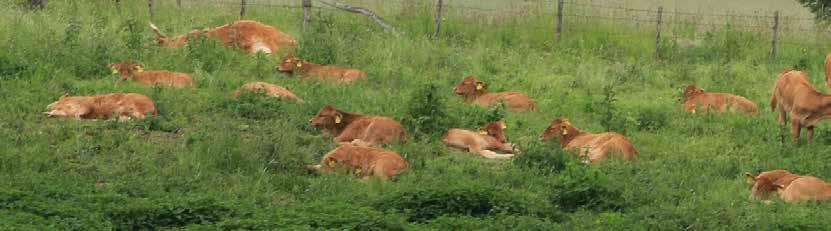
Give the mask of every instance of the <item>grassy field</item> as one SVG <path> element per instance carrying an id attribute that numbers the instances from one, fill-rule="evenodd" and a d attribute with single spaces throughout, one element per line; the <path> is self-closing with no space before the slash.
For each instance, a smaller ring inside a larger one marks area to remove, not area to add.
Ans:
<path id="1" fill-rule="evenodd" d="M 775 77 L 782 69 L 795 66 L 805 69 L 819 90 L 829 92 L 822 80 L 821 64 L 829 46 L 782 45 L 776 64 L 768 62 L 769 39 L 752 32 L 724 29 L 702 35 L 699 47 L 682 47 L 667 38 L 662 44 L 662 61 L 653 61 L 654 35 L 622 26 L 568 21 L 567 28 L 582 28 L 552 43 L 551 16 L 527 17 L 495 23 L 476 23 L 458 12 L 450 12 L 439 40 L 427 39 L 432 32 L 431 9 L 424 6 L 382 14 L 407 34 L 394 37 L 361 16 L 326 10 L 317 12 L 312 27 L 301 32 L 299 10 L 260 7 L 248 10 L 246 17 L 273 25 L 297 37 L 300 44 L 297 55 L 317 62 L 358 67 L 368 72 L 369 80 L 348 86 L 305 82 L 274 72 L 274 57 L 249 56 L 211 41 L 195 41 L 179 49 L 148 46 L 154 36 L 146 24 L 149 19 L 144 3 L 129 1 L 117 9 L 110 1 L 51 1 L 47 9 L 33 13 L 9 6 L 0 9 L 0 160 L 0 229 L 23 230 L 189 229 L 194 230 L 267 229 L 292 230 L 317 229 L 396 230 L 514 229 L 525 230 L 821 230 L 831 226 L 829 203 L 766 204 L 748 199 L 750 190 L 742 173 L 781 169 L 831 180 L 828 147 L 831 143 L 831 125 L 819 124 L 814 144 L 791 144 L 785 128 L 775 123 L 775 115 L 768 110 L 769 94 Z M 413 135 L 409 143 L 390 145 L 411 163 L 411 170 L 390 182 L 362 181 L 349 176 L 313 174 L 302 168 L 335 147 L 329 138 L 306 122 L 326 103 L 347 111 L 389 116 L 403 121 Z M 505 114 L 507 139 L 522 148 L 523 154 L 510 161 L 494 161 L 444 148 L 438 138 L 448 127 L 475 128 L 501 112 L 468 105 L 452 93 L 451 87 L 465 75 L 474 75 L 488 83 L 491 91 L 519 90 L 538 100 L 538 112 Z M 65 93 L 85 95 L 132 91 L 150 96 L 160 111 L 156 118 L 126 123 L 51 119 L 41 115 L 47 105 Z M 538 136 L 555 117 L 568 117 L 575 126 L 591 132 L 616 131 L 630 138 L 640 153 L 631 163 L 613 159 L 590 166 L 581 165 L 571 154 L 559 151 L 559 144 L 538 142 Z M 680 101 L 682 88 L 691 82 L 714 92 L 731 92 L 750 98 L 764 110 L 760 116 L 683 114 Z M 238 17 L 235 9 L 193 4 L 179 10 L 169 1 L 164 1 L 152 20 L 170 35 L 233 21 Z M 200 85 L 194 89 L 150 88 L 115 80 L 105 65 L 129 58 L 145 64 L 148 70 L 165 69 L 191 73 Z M 230 93 L 245 82 L 257 80 L 288 86 L 307 103 L 300 104 L 247 97 L 232 100 Z M 634 39 L 610 38 L 609 34 L 626 35 Z M 433 92 L 438 99 L 425 100 Z"/>

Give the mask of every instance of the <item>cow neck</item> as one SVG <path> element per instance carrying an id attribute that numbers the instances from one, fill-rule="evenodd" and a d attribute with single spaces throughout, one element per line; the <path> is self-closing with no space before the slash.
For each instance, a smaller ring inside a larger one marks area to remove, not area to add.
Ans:
<path id="1" fill-rule="evenodd" d="M 579 129 L 575 127 L 569 127 L 568 130 L 568 135 L 564 136 L 561 135 L 557 137 L 561 144 L 561 147 L 564 148 L 571 142 L 579 136 L 583 135 L 585 133 Z"/>
<path id="2" fill-rule="evenodd" d="M 708 93 L 704 92 L 700 92 L 702 93 L 698 93 L 688 96 L 685 97 L 685 102 L 688 102 L 694 99 L 695 98 Z"/>
<path id="3" fill-rule="evenodd" d="M 819 111 L 822 115 L 822 117 L 831 117 L 831 95 L 825 94 L 818 92 L 815 91 L 817 96 L 820 100 L 819 105 Z"/>
<path id="4" fill-rule="evenodd" d="M 310 70 L 318 68 L 322 66 L 324 66 L 320 64 L 317 64 L 301 60 L 300 63 L 303 65 L 297 69 L 297 72 L 302 73 L 308 73 Z"/>
<path id="5" fill-rule="evenodd" d="M 481 89 L 483 90 L 475 90 L 473 93 L 465 95 L 465 100 L 469 102 L 474 100 L 488 93 L 485 89 Z"/>
<path id="6" fill-rule="evenodd" d="M 365 116 L 360 114 L 355 113 L 351 113 L 345 112 L 338 110 L 338 112 L 342 115 L 341 122 L 342 123 L 335 124 L 332 126 L 333 134 L 339 135 L 341 133 L 345 130 L 346 126 L 351 123 Z"/>

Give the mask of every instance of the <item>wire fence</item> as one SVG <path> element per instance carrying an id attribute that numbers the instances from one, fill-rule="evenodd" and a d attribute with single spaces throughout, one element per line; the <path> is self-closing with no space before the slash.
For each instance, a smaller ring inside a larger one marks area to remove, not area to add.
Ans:
<path id="1" fill-rule="evenodd" d="M 680 9 L 664 10 L 660 7 L 648 8 L 637 8 L 625 6 L 570 0 L 510 1 L 497 1 L 493 4 L 483 4 L 478 1 L 463 1 L 444 2 L 440 0 L 428 1 L 400 0 L 324 0 L 310 0 L 310 5 L 305 8 L 301 0 L 189 0 L 185 1 L 177 0 L 178 6 L 213 4 L 219 7 L 225 7 L 240 13 L 242 18 L 246 8 L 253 9 L 277 9 L 342 12 L 348 12 L 324 3 L 336 2 L 357 6 L 368 6 L 381 18 L 400 17 L 401 12 L 411 12 L 428 13 L 443 12 L 442 15 L 433 15 L 442 20 L 436 20 L 436 29 L 444 19 L 463 20 L 467 23 L 497 24 L 525 20 L 535 23 L 523 24 L 530 28 L 551 30 L 557 39 L 572 36 L 577 36 L 593 29 L 586 25 L 603 24 L 621 28 L 604 34 L 609 37 L 651 39 L 655 39 L 657 55 L 661 38 L 673 40 L 689 40 L 693 43 L 710 32 L 727 30 L 747 32 L 763 40 L 771 41 L 771 61 L 775 60 L 777 43 L 798 46 L 811 46 L 824 45 L 824 41 L 831 38 L 831 31 L 817 23 L 813 17 L 785 12 L 757 12 L 752 14 L 732 12 L 693 12 Z M 442 7 L 440 11 L 418 11 L 417 9 Z M 545 23 L 541 24 L 539 19 L 546 19 Z"/>

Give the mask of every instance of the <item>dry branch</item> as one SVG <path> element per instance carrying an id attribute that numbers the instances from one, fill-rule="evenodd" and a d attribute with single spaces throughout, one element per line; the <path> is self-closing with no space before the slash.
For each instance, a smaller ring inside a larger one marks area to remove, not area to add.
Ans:
<path id="1" fill-rule="evenodd" d="M 387 23 L 387 22 L 370 10 L 366 8 L 362 7 L 353 6 L 333 1 L 331 2 L 321 0 L 317 0 L 326 5 L 342 10 L 353 13 L 359 13 L 371 18 L 388 32 L 395 33 L 393 34 L 399 35 L 403 34 L 401 31 Z"/>

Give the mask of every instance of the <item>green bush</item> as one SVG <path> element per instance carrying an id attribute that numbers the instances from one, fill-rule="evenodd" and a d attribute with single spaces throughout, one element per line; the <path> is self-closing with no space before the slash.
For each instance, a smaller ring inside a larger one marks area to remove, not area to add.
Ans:
<path id="1" fill-rule="evenodd" d="M 552 205 L 566 212 L 574 212 L 581 209 L 596 211 L 610 210 L 615 211 L 623 210 L 626 206 L 620 190 L 613 187 L 601 170 L 594 166 L 589 166 L 579 163 L 571 162 L 567 164 L 565 171 L 561 172 L 551 189 L 549 201 Z"/>
<path id="2" fill-rule="evenodd" d="M 576 159 L 574 158 L 570 158 L 571 154 L 562 150 L 562 148 L 551 143 L 543 144 L 539 142 L 530 142 L 530 143 L 522 145 L 522 153 L 514 158 L 513 163 L 515 166 L 526 169 L 535 169 L 547 174 L 551 174 L 558 173 L 565 169 L 566 164 L 569 159 Z"/>
<path id="3" fill-rule="evenodd" d="M 504 197 L 501 191 L 493 188 L 473 186 L 468 187 L 442 188 L 429 188 L 412 191 L 407 191 L 398 193 L 384 197 L 375 203 L 374 207 L 382 211 L 391 211 L 406 214 L 409 222 L 425 222 L 445 215 L 452 216 L 464 216 L 481 217 L 499 213 L 522 214 L 527 212 L 522 203 L 510 198 Z"/>
<path id="4" fill-rule="evenodd" d="M 668 113 L 665 111 L 652 108 L 647 108 L 639 112 L 636 121 L 637 129 L 641 131 L 655 131 L 664 128 L 668 123 Z"/>
<path id="5" fill-rule="evenodd" d="M 448 115 L 445 110 L 446 106 L 446 101 L 438 92 L 438 86 L 431 84 L 423 87 L 415 91 L 410 95 L 406 115 L 402 122 L 407 125 L 408 130 L 417 137 L 434 138 L 440 136 L 449 129 L 449 124 Z"/>
<path id="6" fill-rule="evenodd" d="M 142 202 L 138 201 L 116 207 L 106 213 L 107 218 L 111 221 L 116 230 L 148 230 L 164 228 L 181 227 L 191 224 L 211 223 L 219 221 L 225 217 L 229 216 L 234 212 L 229 208 L 222 205 L 212 199 L 202 199 L 181 198 L 168 201 L 146 201 Z"/>
<path id="7" fill-rule="evenodd" d="M 271 118 L 275 118 L 281 115 L 282 111 L 282 102 L 275 98 L 267 96 L 263 90 L 253 90 L 251 91 L 242 91 L 238 99 L 228 99 L 220 101 L 220 107 L 225 108 L 233 113 L 234 116 L 256 120 L 262 120 Z"/>

